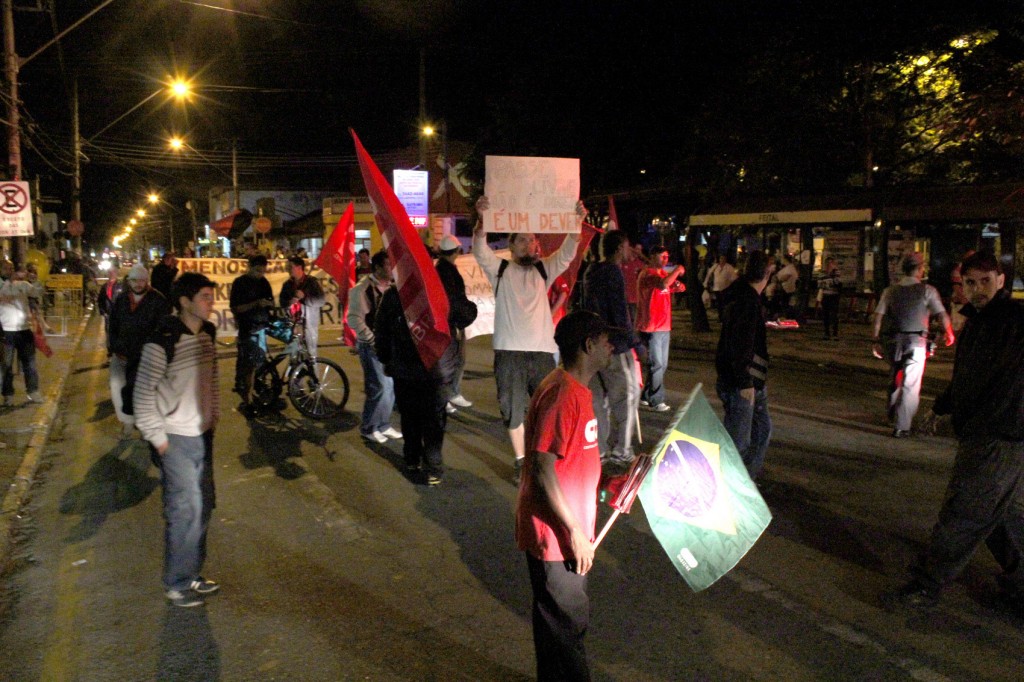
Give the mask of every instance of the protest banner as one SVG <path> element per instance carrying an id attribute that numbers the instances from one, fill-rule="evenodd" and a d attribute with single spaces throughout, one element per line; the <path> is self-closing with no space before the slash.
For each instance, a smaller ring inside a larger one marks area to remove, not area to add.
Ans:
<path id="1" fill-rule="evenodd" d="M 575 212 L 580 187 L 579 160 L 562 158 L 485 156 L 485 193 L 489 200 L 489 208 L 481 213 L 485 232 L 506 233 L 571 233 L 579 231 L 579 219 Z"/>

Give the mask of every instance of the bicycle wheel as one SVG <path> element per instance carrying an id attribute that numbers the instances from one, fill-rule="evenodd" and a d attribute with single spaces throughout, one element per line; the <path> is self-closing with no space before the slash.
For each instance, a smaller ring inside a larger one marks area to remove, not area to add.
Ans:
<path id="1" fill-rule="evenodd" d="M 317 419 L 329 419 L 340 415 L 349 397 L 349 381 L 343 369 L 335 362 L 322 358 L 315 358 L 304 362 L 291 377 L 288 386 L 288 397 L 295 408 L 306 417 Z"/>
<path id="2" fill-rule="evenodd" d="M 251 400 L 259 409 L 268 410 L 275 406 L 283 391 L 283 382 L 278 373 L 275 362 L 267 361 L 262 364 L 254 374 L 252 396 Z"/>

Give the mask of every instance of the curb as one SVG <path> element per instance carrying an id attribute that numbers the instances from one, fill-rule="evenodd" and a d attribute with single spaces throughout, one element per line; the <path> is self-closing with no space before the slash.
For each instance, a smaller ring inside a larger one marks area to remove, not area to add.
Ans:
<path id="1" fill-rule="evenodd" d="M 0 505 L 0 573 L 4 570 L 8 563 L 12 541 L 12 528 L 20 510 L 28 497 L 41 457 L 45 450 L 63 393 L 65 384 L 70 374 L 73 363 L 68 361 L 58 380 L 47 390 L 45 402 L 37 410 L 31 427 L 33 434 L 26 448 L 24 457 Z M 76 354 L 92 314 L 91 310 L 82 320 L 74 333 L 70 353 Z"/>

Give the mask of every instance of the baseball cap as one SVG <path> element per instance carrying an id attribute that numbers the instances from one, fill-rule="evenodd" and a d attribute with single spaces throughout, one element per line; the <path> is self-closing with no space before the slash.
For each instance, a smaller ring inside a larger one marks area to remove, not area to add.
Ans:
<path id="1" fill-rule="evenodd" d="M 456 239 L 450 235 L 444 235 L 441 240 L 439 247 L 440 251 L 445 252 L 450 252 L 461 249 L 461 243 Z"/>

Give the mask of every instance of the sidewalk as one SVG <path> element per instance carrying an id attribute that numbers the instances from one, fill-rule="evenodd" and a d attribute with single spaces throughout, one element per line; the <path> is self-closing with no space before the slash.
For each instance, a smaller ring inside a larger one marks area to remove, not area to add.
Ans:
<path id="1" fill-rule="evenodd" d="M 2 494 L 0 505 L 0 572 L 6 565 L 12 540 L 12 526 L 20 509 L 30 493 L 33 479 L 43 453 L 62 398 L 64 386 L 74 364 L 74 357 L 92 311 L 80 320 L 69 320 L 67 335 L 46 337 L 54 355 L 48 358 L 37 352 L 36 357 L 43 403 L 27 403 L 22 375 L 15 377 L 15 407 L 0 409 L 0 477 L 0 490 Z"/>

